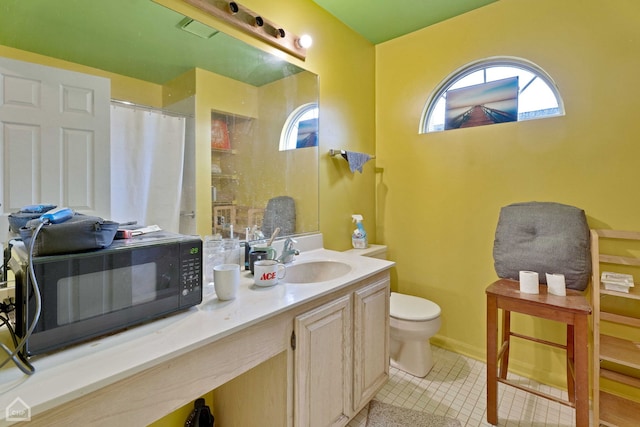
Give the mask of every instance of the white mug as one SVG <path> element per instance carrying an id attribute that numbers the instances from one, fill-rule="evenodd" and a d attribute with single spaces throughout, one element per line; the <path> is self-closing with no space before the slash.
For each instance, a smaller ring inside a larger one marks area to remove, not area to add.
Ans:
<path id="1" fill-rule="evenodd" d="M 235 299 L 240 281 L 240 266 L 237 264 L 220 264 L 213 267 L 214 287 L 218 299 L 222 301 Z"/>
<path id="2" fill-rule="evenodd" d="M 279 279 L 285 278 L 286 272 L 286 267 L 274 260 L 260 260 L 254 262 L 254 281 L 256 286 L 266 287 L 276 285 Z"/>

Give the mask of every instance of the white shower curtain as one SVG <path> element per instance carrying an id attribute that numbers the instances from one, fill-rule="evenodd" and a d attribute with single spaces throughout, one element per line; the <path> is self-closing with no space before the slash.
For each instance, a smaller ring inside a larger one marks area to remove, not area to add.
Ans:
<path id="1" fill-rule="evenodd" d="M 119 222 L 137 221 L 139 225 L 159 225 L 163 230 L 178 233 L 179 229 L 185 140 L 185 118 L 166 115 L 158 112 L 112 104 L 111 109 L 111 199 L 112 219 Z"/>

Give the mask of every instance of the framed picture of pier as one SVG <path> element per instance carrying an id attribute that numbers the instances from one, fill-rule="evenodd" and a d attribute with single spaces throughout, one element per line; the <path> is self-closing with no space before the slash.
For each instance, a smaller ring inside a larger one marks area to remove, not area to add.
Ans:
<path id="1" fill-rule="evenodd" d="M 314 147 L 318 145 L 318 119 L 316 118 L 305 120 L 300 120 L 298 127 L 298 132 L 296 142 L 296 148 L 301 148 Z"/>
<path id="2" fill-rule="evenodd" d="M 448 91 L 446 99 L 445 112 L 445 129 L 453 129 L 478 126 L 516 121 L 518 120 L 518 76 Z"/>

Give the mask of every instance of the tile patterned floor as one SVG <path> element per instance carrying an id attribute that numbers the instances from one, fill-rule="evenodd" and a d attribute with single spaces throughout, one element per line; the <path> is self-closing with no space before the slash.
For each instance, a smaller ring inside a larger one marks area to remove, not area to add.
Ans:
<path id="1" fill-rule="evenodd" d="M 380 401 L 409 409 L 418 410 L 458 419 L 462 426 L 491 426 L 486 421 L 486 364 L 482 362 L 433 346 L 434 367 L 425 378 L 416 378 L 397 369 L 390 367 L 390 379 L 375 398 Z M 550 426 L 575 426 L 575 413 L 574 409 L 499 383 L 499 426 L 545 427 Z M 523 384 L 549 394 L 567 399 L 566 391 L 559 390 L 509 373 L 509 378 L 519 381 Z M 367 408 L 365 408 L 349 423 L 347 427 L 366 427 Z"/>

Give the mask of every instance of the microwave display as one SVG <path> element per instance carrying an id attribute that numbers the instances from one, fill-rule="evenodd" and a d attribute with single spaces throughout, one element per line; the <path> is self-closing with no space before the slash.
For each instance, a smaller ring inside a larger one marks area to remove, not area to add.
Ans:
<path id="1" fill-rule="evenodd" d="M 38 257 L 33 258 L 33 266 L 41 299 L 40 317 L 25 347 L 25 354 L 30 355 L 45 353 L 186 309 L 202 302 L 202 241 L 196 237 L 154 232 L 155 236 L 116 241 L 108 248 L 96 251 L 74 254 Z M 36 314 L 36 299 L 27 266 L 23 260 L 20 273 L 16 275 L 16 332 L 21 336 L 25 336 Z"/>

